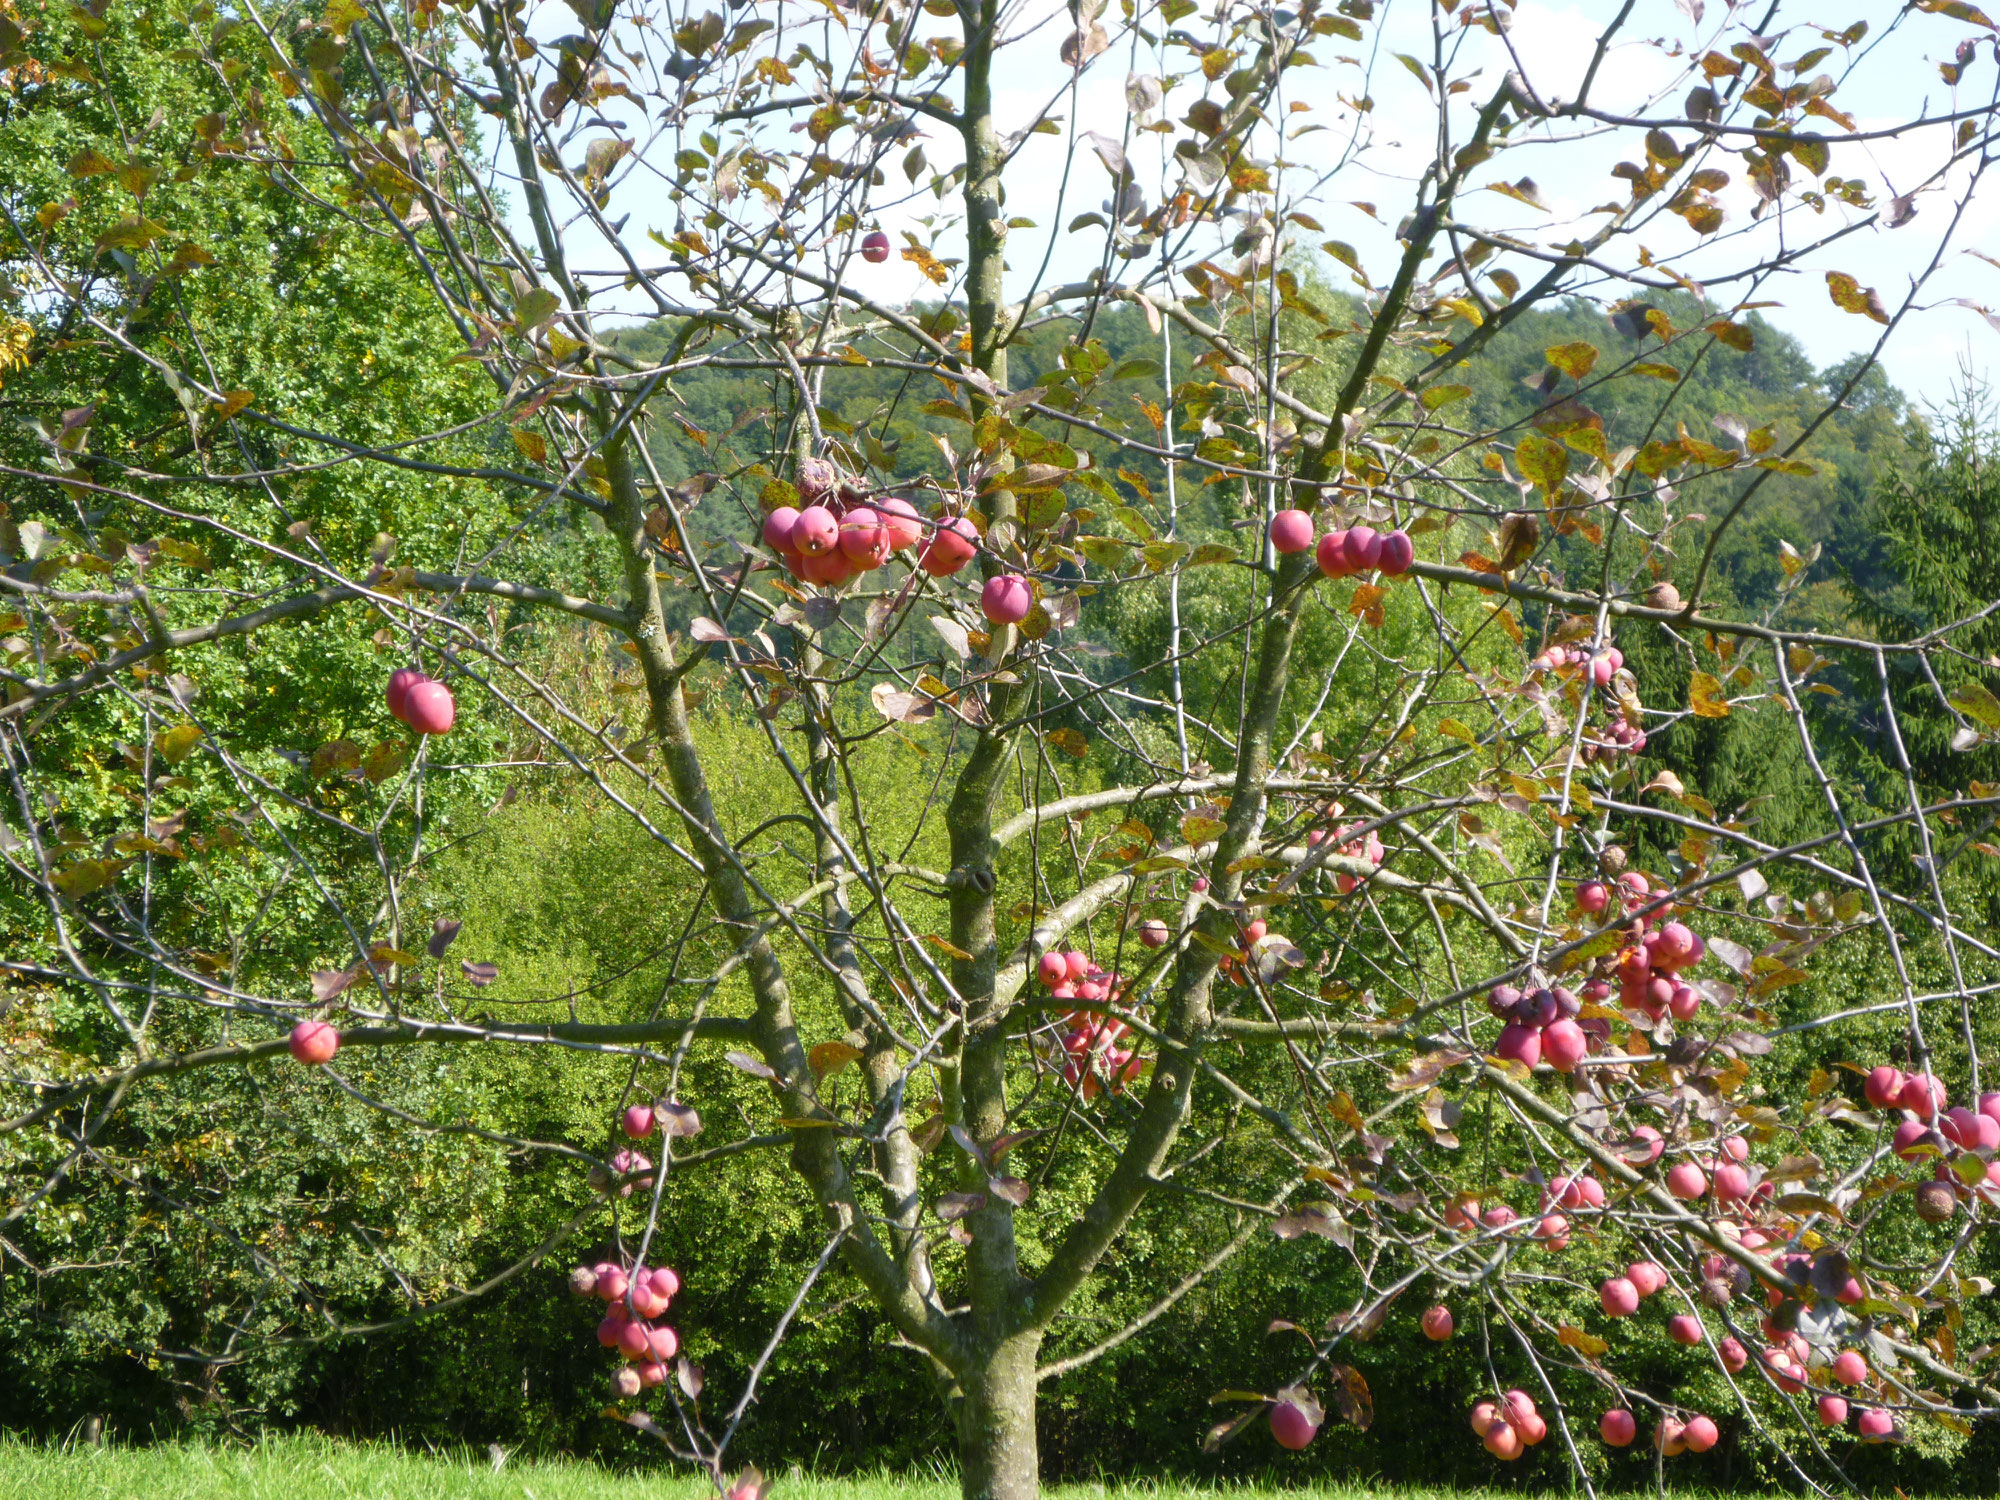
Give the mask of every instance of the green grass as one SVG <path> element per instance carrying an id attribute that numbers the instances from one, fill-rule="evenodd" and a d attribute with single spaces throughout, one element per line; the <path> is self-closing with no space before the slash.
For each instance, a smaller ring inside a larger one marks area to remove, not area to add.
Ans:
<path id="1" fill-rule="evenodd" d="M 310 1436 L 271 1438 L 250 1449 L 176 1444 L 146 1447 L 37 1444 L 0 1437 L 0 1500 L 613 1500 L 704 1500 L 714 1494 L 687 1473 L 653 1475 L 621 1473 L 580 1461 L 511 1458 L 496 1473 L 484 1451 L 427 1452 L 380 1444 L 357 1444 Z M 1381 1485 L 1233 1486 L 1225 1488 L 1140 1481 L 1049 1487 L 1050 1500 L 1366 1500 L 1502 1500 L 1523 1500 L 1523 1491 L 1438 1490 Z M 773 1476 L 774 1500 L 958 1500 L 956 1481 L 944 1475 L 873 1475 L 830 1479 L 794 1471 Z M 1675 1500 L 1722 1500 L 1708 1492 L 1676 1486 Z"/>

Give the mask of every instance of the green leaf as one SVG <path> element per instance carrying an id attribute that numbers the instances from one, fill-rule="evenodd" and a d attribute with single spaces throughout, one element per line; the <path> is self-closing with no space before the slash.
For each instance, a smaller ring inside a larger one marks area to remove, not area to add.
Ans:
<path id="1" fill-rule="evenodd" d="M 1472 394 L 1471 388 L 1463 385 L 1453 384 L 1431 387 L 1423 391 L 1419 399 L 1425 410 L 1434 411 L 1469 398 Z"/>
<path id="2" fill-rule="evenodd" d="M 1975 680 L 1960 685 L 1949 694 L 1948 700 L 1952 706 L 1989 729 L 2000 729 L 2000 699 L 1981 683 Z"/>

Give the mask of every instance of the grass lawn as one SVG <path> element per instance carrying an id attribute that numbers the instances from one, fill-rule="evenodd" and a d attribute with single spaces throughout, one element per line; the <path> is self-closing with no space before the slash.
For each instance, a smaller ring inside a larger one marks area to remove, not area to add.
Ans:
<path id="1" fill-rule="evenodd" d="M 496 1473 L 484 1452 L 431 1453 L 311 1437 L 271 1438 L 251 1450 L 171 1444 L 152 1448 L 41 1445 L 0 1438 L 0 1500 L 606 1500 L 703 1500 L 712 1493 L 686 1474 L 654 1477 L 618 1473 L 585 1463 L 511 1458 Z M 1051 1487 L 1050 1500 L 1309 1500 L 1501 1500 L 1523 1500 L 1521 1491 L 1427 1490 L 1355 1485 L 1286 1489 L 1252 1486 L 1219 1489 L 1145 1483 Z M 835 1479 L 788 1472 L 774 1477 L 774 1500 L 958 1500 L 956 1482 L 940 1476 L 886 1474 Z M 1699 1490 L 1674 1487 L 1676 1500 L 1720 1500 Z"/>

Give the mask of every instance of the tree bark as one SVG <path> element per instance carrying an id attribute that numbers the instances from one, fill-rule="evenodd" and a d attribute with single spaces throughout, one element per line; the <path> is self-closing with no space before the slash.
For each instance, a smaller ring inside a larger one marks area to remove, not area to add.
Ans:
<path id="1" fill-rule="evenodd" d="M 968 1357 L 955 1399 L 962 1500 L 1035 1500 L 1039 1479 L 1036 1427 L 1036 1369 L 1041 1337 L 1037 1329 L 990 1344 L 980 1343 Z"/>

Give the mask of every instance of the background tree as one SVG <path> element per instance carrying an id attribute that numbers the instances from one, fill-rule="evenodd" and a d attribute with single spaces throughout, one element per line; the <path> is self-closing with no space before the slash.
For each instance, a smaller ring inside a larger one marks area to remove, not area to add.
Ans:
<path id="1" fill-rule="evenodd" d="M 1810 551 L 1728 576 L 1730 538 L 1835 435 L 1860 445 L 1871 355 L 1821 384 L 1753 314 L 1780 274 L 1820 277 L 1832 315 L 1897 328 L 1944 257 L 1987 162 L 1991 99 L 1866 132 L 1844 111 L 1881 38 L 1685 6 L 1672 42 L 1627 43 L 1621 11 L 1573 81 L 1519 46 L 1510 6 L 1438 3 L 1407 33 L 1365 4 L 1011 12 L 990 2 L 757 15 L 602 5 L 390 9 L 341 0 L 325 11 L 74 12 L 0 35 L 18 130 L 7 190 L 22 428 L 8 457 L 8 767 L 9 1207 L 23 1267 L 49 1267 L 85 1177 L 186 1228 L 223 1298 L 130 1321 L 120 1335 L 201 1372 L 445 1313 L 587 1233 L 605 1247 L 570 1283 L 602 1300 L 624 1418 L 729 1486 L 738 1426 L 821 1277 L 841 1276 L 937 1379 L 969 1497 L 1035 1491 L 1038 1389 L 1125 1346 L 1264 1233 L 1324 1240 L 1356 1290 L 1283 1383 L 1209 1435 L 1221 1444 L 1262 1416 L 1287 1448 L 1375 1414 L 1357 1345 L 1412 1295 L 1431 1338 L 1480 1336 L 1479 1439 L 1505 1461 L 1545 1440 L 1584 1476 L 1644 1425 L 1662 1458 L 1740 1442 L 1801 1477 L 1843 1471 L 1821 1430 L 1954 1444 L 1999 1397 L 1965 1347 L 1995 1195 L 2000 1096 L 1980 1094 L 1981 1001 L 1994 957 L 1932 842 L 1992 789 L 1921 786 L 1904 750 L 1892 667 L 1951 655 L 1976 617 L 1884 642 L 1807 619 Z M 668 970 L 650 1002 L 605 1016 L 556 967 L 507 978 L 440 905 L 523 771 L 594 798 L 628 830 L 608 868 L 566 851 L 565 885 L 658 891 L 629 959 Z M 656 1249 L 670 1181 L 765 1149 L 786 1154 L 762 1183 L 824 1236 L 740 1388 L 718 1402 L 664 1320 L 675 1286 Z M 1752 716 L 1811 788 L 1783 842 L 1644 752 Z M 465 1237 L 508 1169 L 563 1175 L 575 1207 L 512 1261 L 468 1275 Z M 1806 702 L 1867 690 L 1900 787 L 1878 808 L 1819 756 Z M 593 1115 L 498 1129 L 480 1111 L 560 1049 L 606 1075 Z M 1053 132 L 1071 182 L 1106 174 L 1110 198 L 1047 233 L 1005 204 L 1027 145 Z M 1622 142 L 1621 200 L 1552 227 L 1528 160 Z M 1785 1009 L 1824 945 L 1880 951 L 1893 991 L 1847 1012 Z M 238 1131 L 336 1108 L 325 1172 L 238 1170 Z M 1850 233 L 1928 235 L 1924 272 L 1896 299 L 1841 267 Z M 1393 87 L 1432 124 L 1401 205 L 1350 200 L 1399 166 L 1371 96 Z M 1622 1320 L 1659 1295 L 1688 1369 L 1624 1359 Z M 1000 70 L 1054 49 L 1062 71 L 1045 111 L 1001 117 Z M 1148 1241 L 1194 1210 L 1229 1226 L 1176 1278 L 1148 1263 Z M 1957 43 L 1943 81 L 1958 90 L 1986 20 L 1939 2 L 1896 18 Z M 934 302 L 877 295 L 890 221 Z M 1752 426 L 1709 363 L 1797 400 Z M 1867 153 L 1892 138 L 1927 156 L 1921 181 L 1877 184 Z M 1345 83 L 1323 153 L 1301 124 L 1323 65 Z M 452 1213 L 402 1212 L 404 1182 L 462 1182 Z M 1086 1321 L 1123 1276 L 1154 1284 L 1138 1311 Z M 401 665 L 379 707 L 353 692 L 375 651 Z M 1915 839 L 1923 880 L 1877 878 L 1881 851 Z M 1864 1112 L 1830 1068 L 1875 1063 Z M 1310 245 L 1319 242 L 1356 292 L 1320 286 Z"/>

